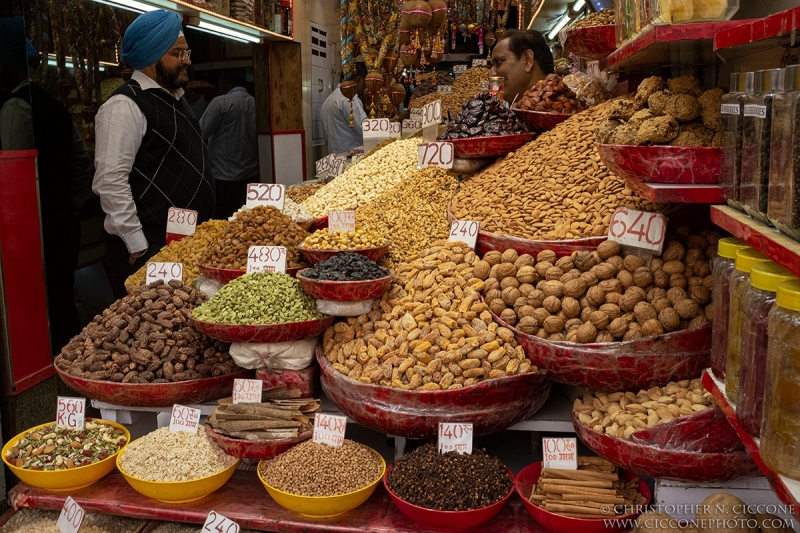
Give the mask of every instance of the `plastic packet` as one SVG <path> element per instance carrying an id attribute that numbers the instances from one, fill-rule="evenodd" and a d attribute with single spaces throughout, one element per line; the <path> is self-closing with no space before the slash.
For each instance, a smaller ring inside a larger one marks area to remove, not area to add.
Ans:
<path id="1" fill-rule="evenodd" d="M 635 432 L 630 438 L 631 441 L 640 444 L 678 451 L 687 451 L 701 453 L 730 453 L 744 450 L 743 444 L 719 407 L 713 407 L 692 415 L 678 417 L 661 423 L 648 429 Z"/>
<path id="2" fill-rule="evenodd" d="M 199 291 L 204 293 L 209 299 L 215 295 L 222 287 L 224 284 L 218 281 L 203 277 L 199 277 L 195 279 L 193 284 L 194 288 Z"/>
<path id="3" fill-rule="evenodd" d="M 343 316 L 354 317 L 369 313 L 372 309 L 373 300 L 368 300 L 353 302 L 344 302 L 316 299 L 317 309 L 324 314 L 334 316 Z"/>
<path id="4" fill-rule="evenodd" d="M 568 75 L 563 78 L 564 83 L 576 94 L 576 96 L 588 106 L 595 106 L 609 99 L 609 94 L 603 81 L 591 75 L 581 72 Z"/>
<path id="5" fill-rule="evenodd" d="M 316 336 L 308 339 L 278 343 L 232 343 L 229 351 L 234 361 L 241 367 L 249 369 L 263 368 L 293 370 L 302 370 L 309 366 L 314 358 L 314 351 L 318 340 Z"/>

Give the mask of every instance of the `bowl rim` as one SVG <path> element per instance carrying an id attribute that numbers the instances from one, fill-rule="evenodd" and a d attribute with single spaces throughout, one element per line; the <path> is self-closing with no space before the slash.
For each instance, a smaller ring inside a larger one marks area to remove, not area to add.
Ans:
<path id="1" fill-rule="evenodd" d="M 297 498 L 303 498 L 312 501 L 318 501 L 325 499 L 337 498 L 356 494 L 368 489 L 377 483 L 383 478 L 388 467 L 382 455 L 372 448 L 361 443 L 357 443 L 376 455 L 380 459 L 382 468 L 379 476 L 367 485 L 363 487 L 347 493 L 324 496 L 309 496 L 296 494 L 281 490 L 266 482 L 263 477 L 261 471 L 261 466 L 262 462 L 271 460 L 276 458 L 263 459 L 259 460 L 256 469 L 259 479 L 265 487 L 275 491 L 280 494 Z"/>
<path id="2" fill-rule="evenodd" d="M 364 280 L 349 280 L 345 281 L 329 280 L 320 280 L 306 277 L 301 274 L 305 271 L 314 267 L 308 267 L 298 271 L 296 278 L 303 282 L 315 285 L 332 284 L 336 284 L 341 286 L 346 285 L 353 284 L 376 283 L 380 283 L 392 280 L 395 274 L 394 270 L 381 267 L 384 270 L 388 270 L 389 274 L 384 277 Z"/>
<path id="3" fill-rule="evenodd" d="M 484 142 L 488 139 L 502 139 L 504 140 L 524 136 L 536 136 L 540 132 L 525 132 L 521 133 L 507 134 L 502 135 L 480 136 L 468 138 L 450 139 L 440 142 L 444 142 L 457 143 L 464 144 L 472 142 Z"/>
<path id="4" fill-rule="evenodd" d="M 518 112 L 530 114 L 534 114 L 537 116 L 541 115 L 542 116 L 561 116 L 569 118 L 574 116 L 578 114 L 578 112 L 574 113 L 567 113 L 553 112 L 530 110 L 526 110 L 518 108 L 515 103 L 515 107 L 509 108 L 516 113 Z"/>
<path id="5" fill-rule="evenodd" d="M 91 383 L 114 383 L 112 384 L 128 387 L 163 387 L 169 385 L 176 385 L 191 382 L 203 382 L 207 380 L 216 380 L 241 373 L 247 373 L 251 369 L 245 369 L 240 367 L 240 370 L 227 374 L 177 382 L 161 383 L 128 383 L 114 382 L 106 380 L 96 380 L 72 375 L 55 365 L 54 365 L 59 376 L 63 375 L 72 380 L 80 380 Z M 63 356 L 60 353 L 56 358 Z M 99 420 L 97 417 L 92 420 Z"/>
<path id="6" fill-rule="evenodd" d="M 383 245 L 361 248 L 335 249 L 309 248 L 302 246 L 302 242 L 295 247 L 301 252 L 324 253 L 336 253 L 336 254 L 348 252 L 358 253 L 368 251 L 374 251 L 389 247 L 392 244 L 393 240 L 388 237 Z M 307 269 L 311 267 L 303 267 Z"/>
<path id="7" fill-rule="evenodd" d="M 602 147 L 609 150 L 617 150 L 624 149 L 628 150 L 632 149 L 644 151 L 669 151 L 667 152 L 678 151 L 707 152 L 709 153 L 722 152 L 722 147 L 716 146 L 701 146 L 697 147 L 687 146 L 659 145 L 630 145 L 595 142 L 595 146 L 599 148 Z"/>
<path id="8" fill-rule="evenodd" d="M 267 443 L 273 443 L 277 445 L 286 444 L 296 441 L 298 444 L 313 436 L 313 429 L 307 431 L 302 433 L 299 433 L 297 437 L 286 437 L 275 439 L 271 439 L 249 440 L 232 437 L 216 432 L 213 427 L 207 424 L 202 424 L 207 434 L 209 431 L 213 433 L 213 436 L 209 435 L 212 440 L 218 438 L 225 441 L 232 441 L 238 443 L 251 443 L 255 445 L 259 445 Z"/>
<path id="9" fill-rule="evenodd" d="M 317 322 L 335 318 L 333 315 L 323 315 L 319 318 L 305 321 L 264 324 L 236 324 L 212 322 L 205 321 L 195 318 L 190 310 L 190 320 L 200 323 L 216 326 L 233 327 L 258 327 L 262 328 L 269 327 L 285 326 L 293 324 L 303 324 L 313 322 Z"/>
<path id="10" fill-rule="evenodd" d="M 463 515 L 463 513 L 471 513 L 485 510 L 496 505 L 506 502 L 517 490 L 517 484 L 516 477 L 507 465 L 503 464 L 510 476 L 512 483 L 510 490 L 504 497 L 496 502 L 480 508 L 460 511 L 448 511 L 431 509 L 419 506 L 405 500 L 392 491 L 388 485 L 388 474 L 394 464 L 393 463 L 387 467 L 384 477 L 384 487 L 391 496 L 414 508 L 425 512 L 444 513 L 448 516 Z"/>
<path id="11" fill-rule="evenodd" d="M 595 25 L 578 27 L 570 27 L 566 28 L 567 32 L 579 30 L 584 30 L 598 28 L 616 27 L 616 24 L 599 24 Z"/>
<path id="12" fill-rule="evenodd" d="M 104 459 L 88 465 L 75 466 L 75 469 L 63 470 L 33 470 L 27 469 L 13 465 L 7 460 L 6 453 L 13 445 L 11 444 L 22 438 L 25 433 L 37 430 L 43 427 L 56 424 L 55 421 L 44 423 L 28 429 L 21 432 L 10 439 L 3 445 L 1 453 L 3 462 L 10 468 L 15 471 L 22 471 L 22 472 L 54 474 L 74 470 L 80 468 L 85 468 L 101 464 L 109 460 L 115 460 L 131 441 L 130 431 L 120 423 L 99 418 L 90 417 L 92 422 L 99 422 L 124 430 L 126 437 L 126 444 L 118 449 L 115 453 L 110 455 Z"/>
<path id="13" fill-rule="evenodd" d="M 211 271 L 214 271 L 230 273 L 241 273 L 242 276 L 248 274 L 247 269 L 231 269 L 215 267 L 208 265 L 202 265 L 198 263 L 197 266 L 202 275 L 204 269 Z M 291 267 L 287 264 L 286 268 L 287 272 L 284 274 L 289 275 L 287 271 L 309 268 L 310 266 L 306 264 L 299 266 L 295 267 Z"/>
<path id="14" fill-rule="evenodd" d="M 128 473 L 121 466 L 120 461 L 122 454 L 117 454 L 116 465 L 122 475 L 127 478 L 133 479 L 139 482 L 158 485 L 183 486 L 212 478 L 237 467 L 242 458 L 233 458 L 236 460 L 232 465 L 211 475 L 205 476 L 191 480 L 183 481 L 158 481 L 143 479 Z M 139 440 L 147 435 L 145 435 L 135 440 Z M 227 454 L 223 449 L 223 453 Z"/>

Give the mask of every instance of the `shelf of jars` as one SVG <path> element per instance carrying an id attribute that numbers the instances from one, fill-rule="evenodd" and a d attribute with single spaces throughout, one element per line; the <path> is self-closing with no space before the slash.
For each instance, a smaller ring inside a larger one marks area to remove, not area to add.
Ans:
<path id="1" fill-rule="evenodd" d="M 746 21 L 738 26 L 722 30 L 714 36 L 714 51 L 721 57 L 727 61 L 747 56 L 763 51 L 791 45 L 793 32 L 800 28 L 800 6 L 760 19 Z"/>
<path id="2" fill-rule="evenodd" d="M 796 516 L 800 508 L 800 482 L 778 475 L 765 465 L 760 455 L 759 446 L 759 440 L 745 431 L 737 421 L 735 408 L 728 399 L 725 392 L 725 384 L 718 379 L 708 370 L 703 372 L 702 380 L 703 386 L 713 395 L 727 419 L 738 435 L 744 445 L 763 474 L 771 484 L 781 501 L 792 507 Z"/>

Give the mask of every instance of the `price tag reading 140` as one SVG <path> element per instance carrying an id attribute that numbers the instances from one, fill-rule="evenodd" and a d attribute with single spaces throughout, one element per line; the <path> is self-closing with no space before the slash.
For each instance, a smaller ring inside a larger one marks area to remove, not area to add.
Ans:
<path id="1" fill-rule="evenodd" d="M 448 241 L 453 242 L 458 241 L 465 242 L 470 248 L 474 249 L 479 231 L 480 223 L 476 221 L 459 220 L 452 223 L 451 226 Z"/>
<path id="2" fill-rule="evenodd" d="M 239 533 L 240 527 L 238 524 L 218 513 L 212 510 L 208 515 L 203 527 L 202 532 L 219 533 Z"/>
<path id="3" fill-rule="evenodd" d="M 438 428 L 438 449 L 440 453 L 445 453 L 455 451 L 461 454 L 466 453 L 470 455 L 472 451 L 473 429 L 472 423 L 439 423 Z"/>
<path id="4" fill-rule="evenodd" d="M 336 447 L 342 447 L 346 429 L 347 418 L 343 416 L 329 415 L 318 412 L 315 416 L 312 439 L 314 443 L 318 443 L 325 444 Z"/>
<path id="5" fill-rule="evenodd" d="M 251 246 L 248 251 L 247 267 L 246 271 L 247 273 L 264 271 L 286 273 L 286 267 L 287 251 L 286 247 L 280 246 Z"/>
<path id="6" fill-rule="evenodd" d="M 258 206 L 273 206 L 282 211 L 284 206 L 285 198 L 285 186 L 281 184 L 248 183 L 247 187 L 246 204 L 247 209 L 251 209 Z"/>
<path id="7" fill-rule="evenodd" d="M 648 250 L 660 254 L 664 244 L 666 228 L 666 217 L 660 214 L 643 212 L 625 208 L 618 208 L 614 213 L 609 222 L 609 239 L 620 244 Z"/>
<path id="8" fill-rule="evenodd" d="M 158 280 L 163 280 L 165 284 L 172 280 L 183 281 L 183 263 L 161 262 L 152 262 L 147 264 L 146 273 L 146 284 L 152 283 Z"/>
<path id="9" fill-rule="evenodd" d="M 85 512 L 80 505 L 75 502 L 70 495 L 68 496 L 65 502 L 60 515 L 57 521 L 57 526 L 62 533 L 78 533 L 85 515 Z"/>
<path id="10" fill-rule="evenodd" d="M 86 402 L 85 398 L 66 397 L 60 396 L 57 399 L 57 408 L 56 425 L 59 427 L 67 427 L 75 429 L 84 429 L 85 407 Z"/>
<path id="11" fill-rule="evenodd" d="M 454 148 L 452 143 L 446 142 L 431 142 L 429 143 L 420 143 L 418 146 L 418 169 L 423 169 L 431 166 L 435 166 L 446 169 L 452 169 L 454 161 Z"/>

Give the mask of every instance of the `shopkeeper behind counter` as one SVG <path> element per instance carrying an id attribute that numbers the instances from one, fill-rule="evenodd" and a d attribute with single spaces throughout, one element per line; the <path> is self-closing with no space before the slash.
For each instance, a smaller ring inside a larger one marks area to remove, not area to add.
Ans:
<path id="1" fill-rule="evenodd" d="M 504 77 L 504 99 L 510 103 L 523 97 L 524 93 L 549 74 L 554 73 L 554 63 L 551 51 L 541 33 L 534 30 L 509 30 L 501 41 L 497 43 L 492 51 L 492 65 L 490 76 L 499 76 Z"/>

